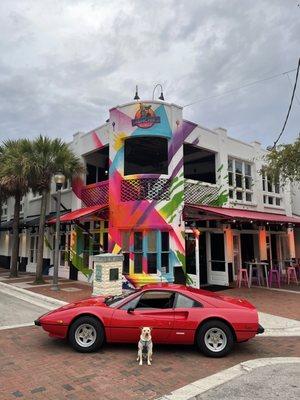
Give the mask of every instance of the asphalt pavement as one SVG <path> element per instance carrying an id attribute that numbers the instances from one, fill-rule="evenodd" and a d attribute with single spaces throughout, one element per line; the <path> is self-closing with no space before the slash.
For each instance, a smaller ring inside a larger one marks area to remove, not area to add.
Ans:
<path id="1" fill-rule="evenodd" d="M 4 327 L 16 326 L 20 325 L 33 323 L 36 318 L 48 311 L 45 308 L 39 307 L 26 301 L 22 300 L 18 298 L 7 294 L 0 291 L 0 329 Z"/>
<path id="2" fill-rule="evenodd" d="M 217 399 L 228 400 L 263 400 L 267 399 L 292 400 L 300 399 L 300 363 L 289 363 L 285 364 L 281 364 L 266 366 L 255 369 L 247 374 L 240 376 L 225 383 L 200 395 L 193 397 L 196 400 L 213 400 Z"/>

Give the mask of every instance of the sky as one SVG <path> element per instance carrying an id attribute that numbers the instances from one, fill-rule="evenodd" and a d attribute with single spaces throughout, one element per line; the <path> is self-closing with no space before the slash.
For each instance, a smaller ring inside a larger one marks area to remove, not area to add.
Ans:
<path id="1" fill-rule="evenodd" d="M 296 68 L 300 54 L 300 0 L 70 0 L 0 0 L 0 140 L 35 136 L 41 134 L 71 140 L 74 133 L 89 131 L 103 124 L 108 117 L 108 108 L 133 100 L 136 85 L 138 85 L 141 99 L 151 99 L 154 86 L 158 83 L 162 84 L 166 101 L 183 106 L 199 99 L 203 100 L 182 110 L 184 117 L 208 128 L 225 127 L 231 137 L 251 142 L 258 139 L 264 146 L 272 145 L 281 130 L 290 102 L 295 75 L 295 71 L 288 74 L 282 73 Z M 292 142 L 300 133 L 300 81 L 290 118 L 280 143 Z M 226 92 L 244 85 L 277 74 L 282 74 L 276 78 L 221 96 Z"/>

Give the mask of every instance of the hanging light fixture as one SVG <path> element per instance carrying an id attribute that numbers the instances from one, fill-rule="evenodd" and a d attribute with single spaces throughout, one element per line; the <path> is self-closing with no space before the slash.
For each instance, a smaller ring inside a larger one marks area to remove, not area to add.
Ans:
<path id="1" fill-rule="evenodd" d="M 153 90 L 152 99 L 153 100 L 154 100 L 154 96 L 156 88 L 159 87 L 160 87 L 161 91 L 161 93 L 158 99 L 163 101 L 165 100 L 164 98 L 162 85 L 160 84 L 156 84 Z"/>
<path id="2" fill-rule="evenodd" d="M 134 98 L 134 100 L 138 101 L 139 99 L 140 101 L 140 98 L 138 94 L 138 85 L 136 85 L 136 90 Z"/>

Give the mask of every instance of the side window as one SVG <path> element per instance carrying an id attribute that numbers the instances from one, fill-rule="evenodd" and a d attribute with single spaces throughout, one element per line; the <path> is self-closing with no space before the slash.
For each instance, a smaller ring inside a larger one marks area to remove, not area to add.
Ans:
<path id="1" fill-rule="evenodd" d="M 173 308 L 175 294 L 174 292 L 162 291 L 148 291 L 144 293 L 143 293 L 140 298 L 135 308 L 138 309 L 166 309 Z"/>
<path id="2" fill-rule="evenodd" d="M 141 297 L 142 296 L 137 296 L 137 297 L 127 303 L 123 306 L 120 308 L 123 310 L 128 310 L 130 308 L 135 309 Z"/>
<path id="3" fill-rule="evenodd" d="M 202 307 L 202 305 L 198 302 L 190 298 L 180 294 L 178 294 L 175 306 L 175 308 L 187 308 Z"/>

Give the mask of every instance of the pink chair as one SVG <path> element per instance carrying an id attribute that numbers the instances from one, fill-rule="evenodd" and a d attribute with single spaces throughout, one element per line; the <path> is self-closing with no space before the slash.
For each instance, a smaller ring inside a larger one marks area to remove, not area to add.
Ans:
<path id="1" fill-rule="evenodd" d="M 268 277 L 269 287 L 273 287 L 272 286 L 273 281 L 278 284 L 277 285 L 280 289 L 280 272 L 279 267 L 275 266 L 274 266 L 269 270 L 268 275 Z"/>
<path id="2" fill-rule="evenodd" d="M 237 280 L 237 285 L 239 288 L 241 287 L 244 282 L 247 288 L 249 285 L 249 283 L 248 272 L 246 268 L 240 268 L 238 269 Z"/>
<path id="3" fill-rule="evenodd" d="M 295 266 L 290 266 L 286 268 L 287 274 L 286 276 L 287 280 L 287 284 L 290 284 L 293 280 L 298 286 L 298 281 L 297 277 L 296 270 Z"/>

